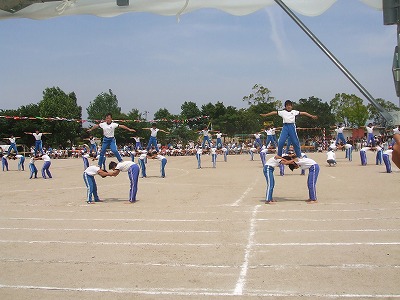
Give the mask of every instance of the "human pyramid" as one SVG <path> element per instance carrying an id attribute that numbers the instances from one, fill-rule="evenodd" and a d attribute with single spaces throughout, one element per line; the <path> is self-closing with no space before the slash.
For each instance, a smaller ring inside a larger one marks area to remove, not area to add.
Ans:
<path id="1" fill-rule="evenodd" d="M 264 149 L 260 151 L 261 161 L 264 156 L 264 166 L 263 170 L 267 183 L 266 200 L 266 204 L 274 204 L 273 193 L 275 182 L 273 172 L 276 167 L 280 167 L 280 174 L 283 175 L 283 169 L 286 164 L 292 171 L 300 167 L 303 173 L 307 168 L 309 171 L 307 185 L 309 192 L 309 198 L 306 202 L 312 204 L 317 203 L 316 185 L 320 169 L 319 165 L 313 160 L 302 153 L 296 131 L 295 118 L 298 115 L 304 115 L 314 119 L 318 117 L 305 112 L 301 112 L 293 109 L 293 104 L 290 100 L 286 100 L 284 109 L 279 111 L 274 111 L 260 115 L 265 117 L 275 115 L 280 115 L 283 119 L 283 125 L 281 134 L 279 138 L 277 155 L 265 161 Z M 400 169 L 400 125 L 393 130 L 393 136 L 392 149 L 384 150 L 382 145 L 375 145 L 373 133 L 373 126 L 370 122 L 367 127 L 367 145 L 372 145 L 364 147 L 360 150 L 361 165 L 365 166 L 367 162 L 366 157 L 366 150 L 377 151 L 377 164 L 382 164 L 382 159 L 385 164 L 387 173 L 391 173 L 391 166 L 389 156 L 392 155 L 392 160 Z M 352 152 L 353 146 L 345 140 L 343 133 L 344 127 L 341 123 L 336 130 L 337 136 L 336 140 L 331 143 L 328 149 L 327 156 L 327 162 L 329 166 L 336 166 L 336 161 L 335 150 L 344 148 L 346 152 L 346 158 L 352 161 Z M 275 141 L 271 136 L 275 133 L 270 131 L 269 138 L 272 144 Z M 285 156 L 283 154 L 283 146 L 287 143 Z M 293 145 L 294 153 L 288 149 Z M 256 144 L 259 137 L 255 134 Z"/>

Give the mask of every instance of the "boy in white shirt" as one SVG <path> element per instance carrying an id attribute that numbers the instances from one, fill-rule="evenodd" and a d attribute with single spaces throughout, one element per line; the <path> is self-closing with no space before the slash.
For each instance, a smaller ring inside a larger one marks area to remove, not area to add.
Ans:
<path id="1" fill-rule="evenodd" d="M 132 203 L 136 202 L 136 196 L 138 188 L 138 186 L 139 166 L 135 163 L 131 161 L 124 161 L 117 163 L 113 161 L 109 163 L 109 167 L 110 171 L 108 176 L 116 176 L 121 172 L 127 172 L 129 177 L 130 183 L 129 202 Z"/>
<path id="2" fill-rule="evenodd" d="M 273 111 L 266 114 L 259 114 L 265 117 L 274 115 L 278 115 L 282 117 L 283 121 L 283 125 L 281 133 L 278 142 L 278 153 L 277 151 L 278 156 L 282 156 L 283 147 L 288 137 L 292 143 L 295 152 L 297 157 L 301 157 L 301 152 L 300 143 L 297 135 L 295 121 L 295 117 L 298 115 L 304 115 L 314 119 L 319 118 L 315 115 L 312 115 L 306 112 L 301 112 L 293 109 L 293 103 L 289 100 L 285 100 L 285 109 L 278 111 Z"/>
<path id="3" fill-rule="evenodd" d="M 88 204 L 93 204 L 96 202 L 102 202 L 99 198 L 97 191 L 97 185 L 94 177 L 95 175 L 99 175 L 103 177 L 109 176 L 109 173 L 103 170 L 98 166 L 93 165 L 85 169 L 83 173 L 83 177 L 85 184 L 87 188 L 87 200 L 86 200 Z M 94 198 L 94 202 L 93 203 L 92 198 Z"/>
<path id="4" fill-rule="evenodd" d="M 91 128 L 87 130 L 89 132 L 99 127 L 103 129 L 103 139 L 98 164 L 101 168 L 105 160 L 105 155 L 108 148 L 110 148 L 116 158 L 121 162 L 122 158 L 118 151 L 114 134 L 115 129 L 119 127 L 132 132 L 135 132 L 135 130 L 123 125 L 113 122 L 111 113 L 107 113 L 105 117 L 105 121 L 95 125 Z"/>
<path id="5" fill-rule="evenodd" d="M 338 163 L 336 163 L 336 159 L 335 152 L 332 150 L 334 149 L 329 148 L 328 152 L 327 153 L 327 162 L 329 165 L 329 167 L 334 166 Z"/>

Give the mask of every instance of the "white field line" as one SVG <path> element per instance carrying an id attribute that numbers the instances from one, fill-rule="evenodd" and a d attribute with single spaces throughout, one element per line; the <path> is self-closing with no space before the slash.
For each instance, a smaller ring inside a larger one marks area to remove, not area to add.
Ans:
<path id="1" fill-rule="evenodd" d="M 0 289 L 35 290 L 46 290 L 50 291 L 73 292 L 100 293 L 128 294 L 151 295 L 165 295 L 188 296 L 236 296 L 230 291 L 215 289 L 187 289 L 181 288 L 159 289 L 150 288 L 146 289 L 120 288 L 84 288 L 66 287 L 44 286 L 22 285 L 12 285 L 0 284 Z M 243 296 L 254 297 L 303 297 L 310 298 L 308 297 L 319 298 L 359 298 L 363 299 L 368 298 L 400 298 L 400 294 L 332 294 L 312 293 L 281 291 L 255 290 L 243 294 Z"/>
<path id="2" fill-rule="evenodd" d="M 207 230 L 158 230 L 136 229 L 101 229 L 95 228 L 97 229 L 87 228 L 26 228 L 0 227 L 0 230 L 7 230 L 36 231 L 64 231 L 87 232 L 144 232 L 167 233 L 219 233 L 223 231 Z"/>
<path id="3" fill-rule="evenodd" d="M 65 231 L 88 232 L 144 232 L 167 233 L 220 233 L 223 231 L 217 230 L 163 230 L 141 229 L 116 229 L 84 228 L 46 228 L 24 227 L 0 227 L 0 230 L 4 230 L 37 231 Z M 288 229 L 278 229 L 276 230 L 262 230 L 257 232 L 295 232 L 299 233 L 310 232 L 314 233 L 315 232 L 396 232 L 400 231 L 400 229 L 325 229 Z"/>
<path id="4" fill-rule="evenodd" d="M 4 217 L 0 217 L 0 220 L 26 220 L 49 221 L 109 221 L 137 222 L 187 222 L 191 223 L 200 222 L 232 222 L 232 219 L 148 219 L 144 218 L 142 219 L 136 218 L 132 219 L 128 218 L 67 218 L 41 218 L 13 217 L 8 218 Z M 382 217 L 372 218 L 366 217 L 368 218 L 336 218 L 319 219 L 293 218 L 259 218 L 255 221 L 294 221 L 317 222 L 344 221 L 359 221 L 382 220 L 400 220 L 400 217 Z M 242 222 L 242 220 L 237 220 L 237 222 Z"/>
<path id="5" fill-rule="evenodd" d="M 243 294 L 243 290 L 246 283 L 247 272 L 249 267 L 249 261 L 250 255 L 254 242 L 255 229 L 256 221 L 256 215 L 258 210 L 261 206 L 262 205 L 257 205 L 254 209 L 252 213 L 248 237 L 248 241 L 246 246 L 245 251 L 244 261 L 241 268 L 240 274 L 235 287 L 234 291 L 234 295 L 241 295 Z"/>
<path id="6" fill-rule="evenodd" d="M 34 244 L 76 244 L 99 245 L 109 245 L 132 246 L 179 246 L 186 247 L 190 246 L 199 247 L 234 246 L 235 247 L 245 245 L 238 243 L 166 243 L 144 242 L 117 242 L 95 241 L 73 241 L 51 240 L 0 240 L 0 243 L 7 244 L 17 243 Z M 250 252 L 249 247 L 276 247 L 309 246 L 356 246 L 360 245 L 367 246 L 380 246 L 384 245 L 387 246 L 400 245 L 400 242 L 328 242 L 317 242 L 303 243 L 299 242 L 295 243 L 253 243 L 252 240 L 246 246 L 246 253 Z M 245 263 L 242 265 L 245 266 L 246 260 L 246 254 L 245 256 Z"/>
<path id="7" fill-rule="evenodd" d="M 196 264 L 174 263 L 155 263 L 147 262 L 149 263 L 135 262 L 122 262 L 100 261 L 87 261 L 65 260 L 46 260 L 32 259 L 10 258 L 0 258 L 0 262 L 7 263 L 34 263 L 41 264 L 45 263 L 56 264 L 85 264 L 106 265 L 129 266 L 137 266 L 160 267 L 177 268 L 222 269 L 237 269 L 243 267 L 236 265 L 216 265 Z M 265 268 L 278 270 L 289 269 L 311 268 L 322 269 L 367 269 L 400 268 L 400 265 L 388 265 L 366 264 L 347 264 L 333 265 L 315 264 L 317 265 L 309 264 L 276 264 L 278 265 L 273 264 L 269 265 L 265 264 L 259 264 L 257 265 L 250 265 L 248 269 Z"/>
<path id="8" fill-rule="evenodd" d="M 238 206 L 249 192 L 253 190 L 257 183 L 258 183 L 259 179 L 257 178 L 258 179 L 254 181 L 251 186 L 248 187 L 236 201 L 232 204 L 229 206 Z"/>

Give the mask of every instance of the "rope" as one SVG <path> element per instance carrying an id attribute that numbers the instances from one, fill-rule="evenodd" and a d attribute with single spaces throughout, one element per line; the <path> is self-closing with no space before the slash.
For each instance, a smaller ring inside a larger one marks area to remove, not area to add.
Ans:
<path id="1" fill-rule="evenodd" d="M 61 4 L 58 5 L 55 9 L 56 11 L 59 15 L 63 14 L 66 9 L 72 7 L 75 3 L 78 0 L 63 0 Z"/>
<path id="2" fill-rule="evenodd" d="M 178 24 L 180 21 L 180 16 L 186 9 L 189 3 L 189 0 L 185 0 L 185 3 L 181 10 L 177 13 L 176 17 Z"/>

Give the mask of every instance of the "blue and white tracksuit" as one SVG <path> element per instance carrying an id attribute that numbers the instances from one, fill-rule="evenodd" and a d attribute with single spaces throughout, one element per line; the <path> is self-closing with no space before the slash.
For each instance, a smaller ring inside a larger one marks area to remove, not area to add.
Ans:
<path id="1" fill-rule="evenodd" d="M 389 149 L 391 150 L 387 150 L 383 151 L 383 161 L 385 165 L 386 169 L 387 174 L 388 173 L 391 173 L 392 171 L 390 159 L 390 155 L 392 154 L 393 150 Z"/>
<path id="2" fill-rule="evenodd" d="M 94 202 L 99 201 L 99 197 L 97 191 L 97 185 L 94 177 L 100 169 L 100 167 L 98 166 L 91 166 L 87 168 L 86 168 L 84 172 L 83 173 L 83 179 L 87 188 L 87 200 L 85 200 L 89 203 L 93 201 L 92 200 L 94 197 Z"/>
<path id="3" fill-rule="evenodd" d="M 279 166 L 280 164 L 281 159 L 275 159 L 275 157 L 272 157 L 266 161 L 266 163 L 263 168 L 263 172 L 267 182 L 266 198 L 266 202 L 270 202 L 273 198 L 273 192 L 275 184 L 275 180 L 273 174 L 275 167 Z"/>
<path id="4" fill-rule="evenodd" d="M 296 110 L 286 111 L 288 110 L 282 110 L 278 111 L 278 115 L 283 118 L 283 125 L 281 133 L 278 142 L 278 156 L 282 156 L 284 144 L 289 137 L 292 144 L 297 157 L 301 157 L 301 152 L 300 143 L 297 135 L 295 121 L 295 117 L 301 113 Z"/>
<path id="5" fill-rule="evenodd" d="M 129 161 L 121 161 L 123 162 L 119 162 L 115 168 L 115 169 L 120 171 L 121 172 L 128 172 L 128 176 L 130 181 L 129 201 L 132 202 L 136 201 L 136 196 L 138 188 L 139 167 L 136 163 Z"/>
<path id="6" fill-rule="evenodd" d="M 299 158 L 296 162 L 300 167 L 302 169 L 309 169 L 308 179 L 307 180 L 307 184 L 309 192 L 309 200 L 314 201 L 318 200 L 317 199 L 316 190 L 316 185 L 319 173 L 320 168 L 318 164 L 313 160 L 309 158 Z"/>

